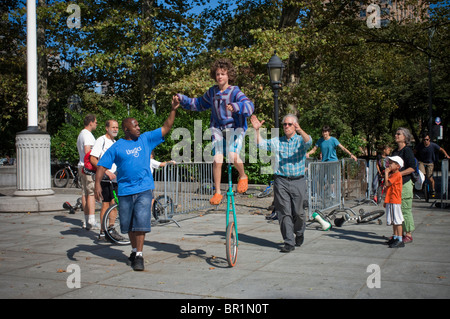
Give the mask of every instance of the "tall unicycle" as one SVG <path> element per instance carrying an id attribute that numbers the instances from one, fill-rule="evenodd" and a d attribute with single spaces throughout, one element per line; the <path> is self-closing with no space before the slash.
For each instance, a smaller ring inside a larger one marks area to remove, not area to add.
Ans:
<path id="1" fill-rule="evenodd" d="M 231 163 L 228 163 L 228 183 L 227 200 L 226 223 L 226 254 L 228 265 L 233 268 L 236 265 L 238 248 L 238 236 L 236 220 L 236 216 L 234 195 L 232 187 L 232 168 Z M 230 212 L 234 213 L 233 214 L 233 221 L 230 221 Z"/>

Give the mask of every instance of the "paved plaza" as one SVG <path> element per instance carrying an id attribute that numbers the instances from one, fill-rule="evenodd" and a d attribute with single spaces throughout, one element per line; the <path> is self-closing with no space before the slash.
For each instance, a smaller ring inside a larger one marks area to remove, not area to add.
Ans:
<path id="1" fill-rule="evenodd" d="M 421 200 L 415 199 L 413 211 L 416 225 L 413 243 L 407 244 L 405 248 L 391 249 L 382 244 L 391 233 L 391 227 L 386 226 L 384 215 L 382 226 L 375 222 L 364 224 L 346 223 L 342 228 L 334 227 L 329 231 L 321 231 L 317 222 L 308 225 L 303 246 L 287 254 L 279 253 L 282 243 L 278 222 L 264 219 L 272 198 L 259 199 L 254 196 L 237 195 L 239 246 L 237 265 L 232 269 L 227 265 L 225 250 L 225 204 L 215 210 L 192 213 L 178 217 L 179 228 L 175 223 L 155 225 L 147 236 L 144 248 L 145 272 L 134 272 L 127 261 L 130 251 L 130 246 L 119 246 L 97 241 L 97 232 L 81 229 L 82 213 L 70 214 L 65 211 L 26 213 L 0 212 L 0 298 L 92 298 L 207 299 L 252 299 L 267 300 L 309 298 L 321 299 L 334 298 L 356 299 L 365 298 L 450 298 L 450 210 L 437 208 Z M 79 190 L 74 189 L 54 194 L 54 200 L 76 200 Z M 361 206 L 366 210 L 380 209 L 373 205 Z M 0 196 L 0 201 L 6 202 L 10 196 Z"/>

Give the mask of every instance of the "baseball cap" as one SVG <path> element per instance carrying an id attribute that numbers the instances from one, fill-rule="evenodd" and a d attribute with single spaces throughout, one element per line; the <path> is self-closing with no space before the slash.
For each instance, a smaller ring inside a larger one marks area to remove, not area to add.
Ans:
<path id="1" fill-rule="evenodd" d="M 400 165 L 400 168 L 402 168 L 404 164 L 404 163 L 403 159 L 399 156 L 390 156 L 392 157 L 388 157 L 388 159 L 394 162 L 395 162 Z"/>
<path id="2" fill-rule="evenodd" d="M 435 122 L 436 124 L 440 124 L 441 122 L 441 121 L 440 117 L 436 117 Z"/>

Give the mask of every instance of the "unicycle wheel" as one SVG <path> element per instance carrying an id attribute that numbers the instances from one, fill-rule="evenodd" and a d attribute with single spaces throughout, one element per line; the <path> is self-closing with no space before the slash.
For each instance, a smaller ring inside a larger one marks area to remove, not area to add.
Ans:
<path id="1" fill-rule="evenodd" d="M 226 232 L 226 255 L 228 264 L 230 267 L 234 267 L 236 265 L 237 257 L 238 246 L 236 230 L 235 227 L 234 222 L 230 222 L 227 227 Z"/>

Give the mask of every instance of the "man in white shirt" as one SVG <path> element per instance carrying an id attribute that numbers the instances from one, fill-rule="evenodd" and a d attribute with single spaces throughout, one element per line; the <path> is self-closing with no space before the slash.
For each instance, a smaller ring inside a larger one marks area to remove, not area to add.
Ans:
<path id="1" fill-rule="evenodd" d="M 90 161 L 95 168 L 97 168 L 97 163 L 110 146 L 114 145 L 119 129 L 118 121 L 110 119 L 106 121 L 105 127 L 106 131 L 106 134 L 99 137 L 96 141 L 90 155 Z M 102 193 L 103 197 L 102 206 L 100 214 L 100 223 L 103 219 L 104 214 L 109 207 L 115 203 L 114 199 L 113 190 L 117 192 L 116 166 L 114 163 L 111 169 L 106 171 L 101 183 Z M 104 231 L 110 231 L 111 235 L 114 236 L 120 236 L 112 227 L 111 230 L 100 229 L 99 240 L 105 239 Z M 114 215 L 112 220 L 110 218 L 110 225 L 114 225 L 116 215 Z"/>
<path id="2" fill-rule="evenodd" d="M 95 184 L 92 175 L 86 175 L 83 171 L 84 163 L 84 159 L 87 153 L 91 150 L 95 143 L 95 138 L 91 132 L 96 129 L 97 125 L 96 115 L 89 114 L 84 117 L 84 129 L 80 133 L 77 139 L 77 147 L 79 155 L 78 172 L 81 180 L 82 190 L 82 207 L 86 218 L 83 221 L 83 228 L 88 230 L 95 226 L 95 198 L 94 194 Z"/>

